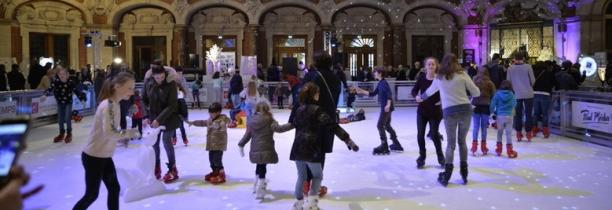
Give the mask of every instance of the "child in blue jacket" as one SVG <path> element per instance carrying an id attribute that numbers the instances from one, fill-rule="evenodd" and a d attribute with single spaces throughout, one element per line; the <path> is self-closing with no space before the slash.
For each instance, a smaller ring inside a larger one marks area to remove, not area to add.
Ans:
<path id="1" fill-rule="evenodd" d="M 505 129 L 506 132 L 506 139 L 507 154 L 509 158 L 516 158 L 519 154 L 513 150 L 511 134 L 512 130 L 513 120 L 513 111 L 517 103 L 516 99 L 512 90 L 512 83 L 508 80 L 504 80 L 500 85 L 499 89 L 496 93 L 491 102 L 490 107 L 491 112 L 496 114 L 497 118 L 497 123 L 498 127 L 496 151 L 497 155 L 500 156 L 502 152 L 502 136 Z"/>

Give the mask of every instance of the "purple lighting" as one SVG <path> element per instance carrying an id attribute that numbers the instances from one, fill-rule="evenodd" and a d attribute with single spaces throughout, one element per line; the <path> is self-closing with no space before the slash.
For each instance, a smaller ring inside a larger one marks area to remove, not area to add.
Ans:
<path id="1" fill-rule="evenodd" d="M 564 58 L 569 61 L 576 62 L 580 54 L 581 50 L 580 46 L 581 27 L 580 22 L 566 22 L 566 31 L 560 33 L 558 29 L 561 23 L 557 22 L 555 25 L 556 30 L 555 37 L 555 53 L 557 57 Z"/>

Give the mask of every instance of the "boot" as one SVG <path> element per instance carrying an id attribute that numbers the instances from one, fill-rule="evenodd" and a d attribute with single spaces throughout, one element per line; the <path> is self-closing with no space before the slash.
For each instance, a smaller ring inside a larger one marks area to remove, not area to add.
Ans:
<path id="1" fill-rule="evenodd" d="M 522 141 L 523 136 L 522 132 L 517 130 L 516 133 L 517 141 L 520 142 Z"/>
<path id="2" fill-rule="evenodd" d="M 304 200 L 296 200 L 293 205 L 293 206 L 292 210 L 303 210 Z"/>
<path id="3" fill-rule="evenodd" d="M 448 182 L 452 175 L 453 168 L 454 168 L 453 164 L 445 164 L 445 171 L 440 173 L 439 174 L 438 178 L 438 182 L 445 187 L 448 185 Z"/>
<path id="4" fill-rule="evenodd" d="M 157 164 L 155 165 L 154 174 L 157 180 L 159 180 L 161 177 L 161 169 L 159 164 Z"/>
<path id="5" fill-rule="evenodd" d="M 260 199 L 258 200 L 264 199 L 266 193 L 267 181 L 264 179 L 259 179 L 257 183 L 256 195 L 256 199 Z"/>
<path id="6" fill-rule="evenodd" d="M 53 142 L 56 143 L 60 142 L 64 140 L 64 132 L 60 132 L 60 134 L 53 139 Z"/>
<path id="7" fill-rule="evenodd" d="M 315 196 L 309 196 L 311 197 L 307 197 L 306 202 L 305 201 L 303 210 L 319 210 L 318 203 L 318 198 Z"/>
<path id="8" fill-rule="evenodd" d="M 540 129 L 536 127 L 533 127 L 531 131 L 533 137 L 536 137 L 538 132 L 540 131 Z"/>
<path id="9" fill-rule="evenodd" d="M 188 139 L 186 138 L 188 137 L 183 137 L 183 142 L 186 147 L 189 143 Z"/>
<path id="10" fill-rule="evenodd" d="M 532 138 L 533 138 L 534 134 L 533 135 L 531 131 L 528 132 L 526 132 L 526 137 L 528 142 L 531 142 Z"/>
<path id="11" fill-rule="evenodd" d="M 327 193 L 328 189 L 327 187 L 322 185 L 319 189 L 318 197 L 319 196 L 320 197 L 324 197 Z"/>
<path id="12" fill-rule="evenodd" d="M 211 177 L 210 183 L 216 185 L 221 184 L 226 182 L 226 177 L 225 173 L 223 169 L 222 169 L 218 172 L 217 176 Z"/>
<path id="13" fill-rule="evenodd" d="M 390 152 L 386 141 L 382 141 L 381 145 L 373 149 L 373 155 L 388 155 Z"/>
<path id="14" fill-rule="evenodd" d="M 171 169 L 169 166 L 169 171 L 167 172 L 163 178 L 164 183 L 170 183 L 178 179 L 179 178 L 178 173 L 176 166 L 172 166 Z"/>
<path id="15" fill-rule="evenodd" d="M 421 152 L 419 156 L 416 161 L 417 165 L 418 170 L 419 169 L 423 169 L 425 164 L 426 154 L 425 152 Z"/>
<path id="16" fill-rule="evenodd" d="M 544 127 L 542 131 L 544 136 L 544 138 L 548 138 L 550 134 L 549 128 L 548 127 Z"/>
<path id="17" fill-rule="evenodd" d="M 507 149 L 507 152 L 508 158 L 514 159 L 512 158 L 517 158 L 518 154 L 517 152 L 513 150 L 513 146 L 512 144 L 508 144 L 506 145 Z"/>
<path id="18" fill-rule="evenodd" d="M 465 186 L 468 182 L 467 178 L 468 174 L 468 166 L 467 162 L 463 161 L 461 161 L 460 164 L 460 173 L 464 184 Z"/>
<path id="19" fill-rule="evenodd" d="M 205 181 L 210 182 L 212 177 L 214 177 L 218 175 L 218 170 L 213 170 L 213 171 L 206 175 L 205 175 L 204 179 Z"/>
<path id="20" fill-rule="evenodd" d="M 67 143 L 71 143 L 72 139 L 71 131 L 70 133 L 69 131 L 64 138 L 64 141 L 67 145 Z"/>
<path id="21" fill-rule="evenodd" d="M 172 145 L 176 145 L 177 139 L 176 137 L 172 137 L 171 140 Z"/>
<path id="22" fill-rule="evenodd" d="M 254 181 L 253 188 L 253 189 L 252 193 L 255 194 L 257 189 L 258 183 L 260 179 L 257 175 Z"/>
<path id="23" fill-rule="evenodd" d="M 443 152 L 442 154 L 441 152 L 437 154 L 438 162 L 440 166 L 440 167 L 444 167 L 445 162 L 445 158 L 443 154 Z"/>
<path id="24" fill-rule="evenodd" d="M 475 156 L 475 154 L 478 148 L 478 142 L 477 140 L 473 140 L 472 146 L 470 151 L 472 152 L 473 156 Z"/>
<path id="25" fill-rule="evenodd" d="M 497 155 L 497 156 L 501 156 L 503 148 L 502 142 L 497 142 L 495 151 Z"/>
<path id="26" fill-rule="evenodd" d="M 482 151 L 483 155 L 487 155 L 487 154 L 489 150 L 487 147 L 487 145 L 486 140 L 482 140 L 481 143 L 481 153 Z"/>
<path id="27" fill-rule="evenodd" d="M 394 143 L 389 146 L 389 149 L 394 152 L 403 152 L 404 150 L 402 146 L 399 142 L 395 143 Z"/>

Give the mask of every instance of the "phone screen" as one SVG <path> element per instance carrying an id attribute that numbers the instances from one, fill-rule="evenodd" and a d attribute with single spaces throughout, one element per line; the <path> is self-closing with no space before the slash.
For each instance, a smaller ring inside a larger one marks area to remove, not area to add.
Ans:
<path id="1" fill-rule="evenodd" d="M 18 123 L 14 124 L 0 124 L 0 178 L 6 177 L 10 170 L 21 147 L 22 141 L 26 132 L 28 125 L 24 123 Z"/>

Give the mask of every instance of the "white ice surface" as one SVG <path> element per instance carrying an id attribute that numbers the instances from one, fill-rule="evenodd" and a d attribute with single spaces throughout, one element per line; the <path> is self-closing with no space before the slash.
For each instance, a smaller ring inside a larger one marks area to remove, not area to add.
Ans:
<path id="1" fill-rule="evenodd" d="M 610 178 L 612 171 L 612 149 L 553 135 L 548 140 L 538 136 L 532 143 L 514 143 L 520 157 L 512 160 L 494 155 L 495 130 L 489 128 L 489 156 L 469 156 L 470 173 L 468 186 L 462 186 L 457 166 L 448 189 L 441 186 L 436 182 L 437 174 L 442 170 L 438 167 L 432 142 L 426 139 L 428 155 L 425 169 L 417 171 L 415 161 L 418 154 L 416 135 L 415 108 L 399 108 L 393 115 L 393 125 L 406 151 L 385 156 L 372 156 L 371 149 L 380 143 L 376 126 L 379 108 L 366 109 L 367 120 L 343 125 L 362 150 L 356 153 L 348 150 L 341 141 L 336 141 L 333 154 L 328 154 L 325 167 L 323 184 L 329 187 L 329 194 L 320 201 L 320 207 L 325 210 L 338 209 L 566 209 L 608 209 L 612 203 L 612 182 Z M 166 185 L 167 193 L 128 203 L 120 202 L 121 209 L 158 209 L 163 210 L 190 209 L 290 209 L 294 201 L 293 192 L 297 176 L 294 163 L 288 159 L 294 132 L 275 135 L 276 147 L 280 160 L 278 164 L 268 166 L 269 194 L 263 203 L 256 201 L 251 193 L 255 166 L 249 162 L 248 157 L 240 158 L 237 145 L 245 129 L 229 129 L 229 143 L 223 161 L 228 177 L 228 183 L 215 186 L 203 182 L 203 176 L 210 171 L 205 145 L 206 128 L 189 127 L 187 133 L 191 145 L 184 147 L 180 139 L 175 147 L 180 178 L 176 183 Z M 33 176 L 27 188 L 44 183 L 45 190 L 24 202 L 27 209 L 71 209 L 84 192 L 84 171 L 81 164 L 80 155 L 90 129 L 92 117 L 87 117 L 80 123 L 74 123 L 74 139 L 72 144 L 57 143 L 53 144 L 51 139 L 57 134 L 57 124 L 34 129 L 28 139 L 29 147 L 19 160 Z M 113 158 L 117 167 L 133 167 L 136 163 L 137 148 L 142 145 L 137 141 L 132 141 L 128 149 L 119 146 Z M 98 199 L 89 209 L 106 209 L 106 188 L 102 184 Z M 289 110 L 274 110 L 274 116 L 280 122 L 287 122 Z M 191 110 L 190 119 L 206 119 L 209 115 L 203 110 Z M 468 149 L 471 141 L 471 133 L 468 133 Z M 162 162 L 166 159 L 165 152 L 161 152 Z M 458 166 L 458 154 L 454 162 Z M 441 133 L 446 135 L 441 125 Z"/>

